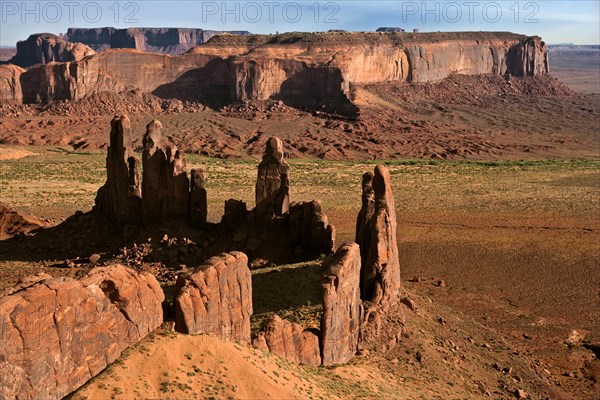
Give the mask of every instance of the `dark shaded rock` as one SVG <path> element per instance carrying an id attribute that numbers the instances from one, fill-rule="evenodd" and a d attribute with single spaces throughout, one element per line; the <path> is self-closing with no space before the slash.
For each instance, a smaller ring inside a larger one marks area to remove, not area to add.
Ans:
<path id="1" fill-rule="evenodd" d="M 129 118 L 125 115 L 116 115 L 111 122 L 110 143 L 106 159 L 107 181 L 98 191 L 95 201 L 95 210 L 120 223 L 133 222 L 139 221 L 141 217 L 141 197 L 138 168 L 138 160 L 134 157 L 132 148 L 131 125 Z"/>
<path id="2" fill-rule="evenodd" d="M 215 35 L 223 33 L 223 31 L 216 31 L 191 28 L 131 28 L 119 29 L 111 27 L 104 28 L 69 28 L 65 37 L 70 41 L 84 43 L 97 51 L 101 51 L 110 48 L 133 48 L 144 51 L 164 53 L 174 55 L 181 54 L 198 45 L 206 42 Z M 248 31 L 228 31 L 229 34 L 250 35 Z"/>
<path id="3" fill-rule="evenodd" d="M 190 215 L 191 224 L 195 227 L 201 227 L 207 223 L 207 192 L 205 186 L 205 181 L 204 174 L 202 169 L 192 169 L 191 172 Z"/>
<path id="4" fill-rule="evenodd" d="M 256 186 L 256 215 L 257 223 L 267 222 L 274 217 L 283 215 L 289 211 L 289 164 L 284 160 L 283 143 L 278 137 L 271 137 L 267 142 L 266 149 L 258 168 L 258 174 Z"/>
<path id="5" fill-rule="evenodd" d="M 99 373 L 118 357 L 124 349 L 138 342 L 163 322 L 162 303 L 164 296 L 159 284 L 151 274 L 141 273 L 119 265 L 94 269 L 85 277 L 79 281 L 68 278 L 54 278 L 44 279 L 0 299 L 0 372 L 0 399 L 61 399 Z"/>
<path id="6" fill-rule="evenodd" d="M 263 329 L 253 343 L 256 348 L 271 352 L 294 363 L 315 366 L 321 365 L 321 357 L 318 333 L 308 329 L 306 330 L 299 324 L 281 318 L 274 313 L 269 319 L 266 326 Z"/>
<path id="7" fill-rule="evenodd" d="M 207 333 L 217 336 L 224 340 L 238 341 L 244 343 L 250 343 L 250 317 L 253 311 L 252 304 L 252 290 L 251 275 L 248 265 L 248 257 L 243 253 L 237 251 L 210 258 L 206 263 L 193 271 L 180 276 L 177 280 L 174 299 L 175 329 L 179 332 L 191 334 L 200 333 Z"/>
<path id="8" fill-rule="evenodd" d="M 17 54 L 8 62 L 25 68 L 38 64 L 46 64 L 52 62 L 58 62 L 77 61 L 96 53 L 96 52 L 86 45 L 81 43 L 67 42 L 60 37 L 50 33 L 42 33 L 40 34 L 32 34 L 26 40 L 17 42 Z"/>
<path id="9" fill-rule="evenodd" d="M 321 324 L 321 344 L 323 365 L 330 365 L 346 363 L 356 354 L 357 350 L 363 315 L 362 303 L 360 297 L 360 273 L 361 267 L 359 246 L 354 243 L 343 245 L 335 254 L 323 278 L 322 286 L 323 292 L 323 312 Z"/>
<path id="10" fill-rule="evenodd" d="M 362 206 L 357 218 L 355 242 L 359 244 L 364 243 L 370 243 L 371 225 L 371 221 L 373 217 L 375 204 L 375 197 L 372 185 L 373 183 L 373 173 L 369 172 L 363 173 L 362 184 Z M 361 246 L 360 252 L 361 256 L 361 260 L 366 260 L 368 255 L 368 246 Z"/>
<path id="11" fill-rule="evenodd" d="M 172 170 L 173 188 L 170 201 L 170 211 L 169 216 L 181 219 L 189 219 L 190 201 L 190 181 L 187 174 L 185 153 L 183 151 L 175 150 L 173 160 L 168 170 Z"/>
<path id="12" fill-rule="evenodd" d="M 246 203 L 240 200 L 230 199 L 225 201 L 224 210 L 224 214 L 221 223 L 229 228 L 233 227 L 237 227 L 241 225 L 246 225 L 248 218 L 248 212 L 247 208 Z"/>
<path id="13" fill-rule="evenodd" d="M 304 251 L 311 252 L 315 254 L 332 254 L 335 250 L 335 230 L 334 226 L 329 224 L 327 216 L 322 211 L 321 203 L 317 200 L 308 202 L 292 203 L 289 213 L 290 217 L 290 240 L 293 246 L 300 246 Z"/>
<path id="14" fill-rule="evenodd" d="M 534 36 L 511 46 L 507 54 L 507 73 L 514 76 L 535 76 L 545 74 L 549 72 L 548 50 L 545 42 L 540 39 L 540 37 Z"/>
<path id="15" fill-rule="evenodd" d="M 369 184 L 370 178 L 366 173 L 363 177 L 363 205 L 357 221 L 357 240 L 362 253 L 367 255 L 362 259 L 361 280 L 361 298 L 375 305 L 389 305 L 397 302 L 400 286 L 400 269 L 396 236 L 397 223 L 396 222 L 395 205 L 389 172 L 386 167 L 379 165 L 375 167 L 371 186 Z M 374 196 L 373 212 L 369 220 L 371 199 L 371 188 Z"/>
<path id="16" fill-rule="evenodd" d="M 162 124 L 157 120 L 153 120 L 146 126 L 146 133 L 143 138 L 143 145 L 144 149 L 142 157 L 143 167 L 142 196 L 143 213 L 145 222 L 150 223 L 157 221 L 162 221 L 172 217 L 180 219 L 189 218 L 189 180 L 187 176 L 185 154 L 177 150 L 176 146 L 166 140 L 162 134 Z"/>

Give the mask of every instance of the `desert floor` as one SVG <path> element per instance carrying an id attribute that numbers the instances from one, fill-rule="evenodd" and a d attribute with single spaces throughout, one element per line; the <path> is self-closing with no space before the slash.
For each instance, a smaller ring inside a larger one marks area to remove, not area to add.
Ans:
<path id="1" fill-rule="evenodd" d="M 234 372 L 224 372 L 222 383 L 201 394 L 205 396 L 262 397 L 267 392 L 276 397 L 328 398 L 333 397 L 478 398 L 488 390 L 492 397 L 505 398 L 525 379 L 510 380 L 505 389 L 488 387 L 495 368 L 505 378 L 504 365 L 534 369 L 544 376 L 531 378 L 529 390 L 535 392 L 534 379 L 540 379 L 548 385 L 537 393 L 558 393 L 555 398 L 600 398 L 598 363 L 583 346 L 600 342 L 600 161 L 589 160 L 557 161 L 450 161 L 410 159 L 385 162 L 391 172 L 397 209 L 400 256 L 404 285 L 420 306 L 422 322 L 414 322 L 413 329 L 424 333 L 417 347 L 426 353 L 422 343 L 441 346 L 435 338 L 447 337 L 426 321 L 435 321 L 440 313 L 465 335 L 454 345 L 472 367 L 469 373 L 446 376 L 449 366 L 433 363 L 417 368 L 414 362 L 382 361 L 374 357 L 360 357 L 349 366 L 330 371 L 286 365 L 277 370 L 278 359 L 246 349 L 235 355 L 255 366 L 249 374 L 259 381 L 264 373 L 276 381 L 277 390 L 261 386 L 254 390 L 247 385 L 236 383 Z M 71 153 L 48 147 L 5 147 L 0 148 L 0 200 L 20 211 L 58 222 L 79 210 L 89 211 L 97 189 L 104 181 L 104 155 L 98 152 Z M 91 382 L 78 396 L 90 398 L 133 398 L 139 393 L 158 398 L 170 393 L 175 398 L 190 396 L 213 375 L 205 376 L 199 381 L 191 374 L 194 363 L 184 357 L 193 347 L 211 350 L 206 337 L 187 338 L 159 332 L 149 341 L 158 345 L 142 344 L 120 363 Z M 293 201 L 319 199 L 336 230 L 338 243 L 353 240 L 355 219 L 360 206 L 360 185 L 362 173 L 373 169 L 375 163 L 291 159 L 291 196 Z M 209 219 L 216 222 L 222 216 L 224 199 L 242 199 L 252 207 L 257 160 L 225 160 L 189 155 L 188 168 L 203 166 L 208 181 Z M 255 297 L 262 293 L 264 304 L 275 303 L 285 297 L 285 279 L 287 266 L 273 266 L 269 269 L 254 271 Z M 47 268 L 45 263 L 0 260 L 0 289 L 14 284 L 19 276 L 43 270 L 55 275 L 69 274 L 68 269 Z M 128 383 L 144 356 L 140 346 L 156 357 L 147 389 Z M 161 365 L 161 352 L 171 347 L 182 363 L 182 371 L 176 372 L 177 380 L 160 374 L 173 370 Z M 318 287 L 319 270 L 303 277 Z M 285 298 L 278 312 L 294 314 L 284 306 L 296 304 Z M 492 340 L 499 340 L 505 344 L 485 354 Z M 230 353 L 232 345 L 214 344 L 214 348 Z M 375 375 L 362 384 L 367 372 Z M 308 268 L 306 264 L 290 268 Z M 446 287 L 437 287 L 441 279 Z M 414 361 L 409 353 L 402 355 Z"/>

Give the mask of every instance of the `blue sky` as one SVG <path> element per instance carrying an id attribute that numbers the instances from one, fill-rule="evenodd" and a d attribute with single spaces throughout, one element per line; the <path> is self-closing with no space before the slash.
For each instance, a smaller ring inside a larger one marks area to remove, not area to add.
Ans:
<path id="1" fill-rule="evenodd" d="M 256 33 L 270 33 L 292 31 L 325 31 L 331 29 L 341 29 L 355 31 L 370 31 L 382 26 L 399 26 L 409 30 L 417 28 L 423 31 L 509 31 L 531 35 L 537 34 L 549 43 L 600 44 L 600 0 L 559 1 L 475 0 L 445 1 L 372 1 L 356 0 L 324 1 L 281 1 L 277 0 L 241 1 L 198 1 L 194 0 L 174 1 L 79 1 L 69 0 L 47 1 L 16 1 L 0 0 L 0 46 L 11 46 L 33 33 L 45 32 L 64 33 L 68 27 L 193 27 L 218 30 L 246 30 Z"/>

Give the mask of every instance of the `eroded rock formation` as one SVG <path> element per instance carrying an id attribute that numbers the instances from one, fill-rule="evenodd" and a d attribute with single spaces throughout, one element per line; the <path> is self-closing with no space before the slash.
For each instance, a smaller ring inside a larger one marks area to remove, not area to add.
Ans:
<path id="1" fill-rule="evenodd" d="M 540 37 L 532 37 L 513 46 L 509 50 L 507 59 L 508 63 L 507 67 L 510 75 L 517 76 L 534 76 L 549 72 L 548 49 L 546 43 L 542 41 Z"/>
<path id="2" fill-rule="evenodd" d="M 275 217 L 281 216 L 289 211 L 289 165 L 284 159 L 283 143 L 278 137 L 272 137 L 268 139 L 263 157 L 258 167 L 258 174 L 256 186 L 256 218 L 258 223 L 266 222 Z"/>
<path id="3" fill-rule="evenodd" d="M 292 203 L 289 213 L 290 223 L 290 238 L 292 245 L 296 248 L 295 252 L 309 251 L 318 254 L 332 254 L 335 250 L 335 227 L 329 223 L 327 217 L 322 210 L 321 202 L 315 200 L 308 202 Z"/>
<path id="4" fill-rule="evenodd" d="M 124 115 L 116 115 L 111 122 L 110 143 L 108 149 L 106 163 L 107 181 L 98 191 L 95 202 L 96 209 L 105 215 L 122 223 L 139 221 L 141 217 L 141 194 L 138 167 L 140 162 L 135 158 L 132 148 L 131 125 L 129 118 Z"/>
<path id="5" fill-rule="evenodd" d="M 150 274 L 136 272 L 122 266 L 95 268 L 80 281 L 69 278 L 52 278 L 30 281 L 32 285 L 0 298 L 0 392 L 0 399 L 60 399 L 82 385 L 105 368 L 119 356 L 123 350 L 139 341 L 163 322 L 162 302 L 164 295 L 156 279 Z"/>
<path id="6" fill-rule="evenodd" d="M 191 179 L 190 184 L 191 188 L 190 195 L 190 220 L 193 227 L 201 227 L 205 225 L 207 221 L 207 194 L 205 186 L 205 180 L 203 170 L 201 169 L 191 169 Z"/>
<path id="7" fill-rule="evenodd" d="M 373 217 L 375 209 L 375 197 L 373 189 L 373 172 L 367 172 L 363 174 L 362 181 L 362 205 L 357 218 L 355 236 L 355 242 L 359 244 L 364 243 L 370 243 L 371 227 L 371 221 Z M 360 249 L 361 260 L 366 260 L 368 255 L 369 246 L 363 245 Z"/>
<path id="8" fill-rule="evenodd" d="M 253 342 L 254 346 L 265 351 L 269 351 L 294 363 L 315 366 L 321 365 L 321 357 L 318 331 L 307 329 L 296 323 L 280 318 L 277 314 L 273 314 L 269 319 L 266 325 Z"/>
<path id="9" fill-rule="evenodd" d="M 392 192 L 390 175 L 388 169 L 381 165 L 377 165 L 373 175 L 365 174 L 363 178 L 363 204 L 357 220 L 357 226 L 356 239 L 363 255 L 361 270 L 361 298 L 376 305 L 386 305 L 393 304 L 397 301 L 400 287 L 400 269 L 396 236 L 397 227 L 394 198 Z"/>
<path id="10" fill-rule="evenodd" d="M 358 110 L 352 102 L 351 85 L 385 82 L 427 82 L 438 81 L 454 73 L 468 75 L 487 74 L 502 75 L 510 73 L 533 75 L 542 74 L 548 71 L 546 46 L 540 40 L 510 33 L 456 32 L 422 33 L 366 33 L 344 34 L 337 33 L 287 34 L 276 36 L 219 36 L 176 57 L 155 53 L 146 53 L 135 50 L 115 50 L 105 51 L 76 62 L 40 66 L 26 71 L 22 79 L 23 103 L 68 99 L 77 100 L 100 91 L 118 92 L 134 89 L 152 93 L 160 97 L 199 101 L 215 108 L 237 101 L 275 99 L 295 107 L 319 108 L 354 116 Z M 517 50 L 525 45 L 525 52 Z"/>
<path id="11" fill-rule="evenodd" d="M 20 79 L 22 74 L 25 70 L 15 65 L 9 64 L 0 65 L 0 102 L 3 104 L 21 104 L 23 99 L 23 94 Z"/>
<path id="12" fill-rule="evenodd" d="M 252 290 L 251 275 L 248 265 L 248 257 L 243 253 L 237 251 L 210 258 L 206 263 L 193 271 L 179 277 L 176 284 L 174 304 L 175 320 L 175 328 L 178 332 L 187 333 L 208 333 L 226 340 L 238 341 L 244 343 L 250 343 L 250 317 L 253 311 L 252 304 Z"/>
<path id="13" fill-rule="evenodd" d="M 0 240 L 7 239 L 22 233 L 27 233 L 44 226 L 44 222 L 35 217 L 23 214 L 11 208 L 7 205 L 0 203 Z"/>
<path id="14" fill-rule="evenodd" d="M 175 146 L 162 136 L 162 125 L 158 120 L 153 120 L 147 126 L 143 141 L 144 150 L 142 156 L 143 169 L 142 192 L 142 202 L 144 219 L 148 221 L 161 221 L 171 217 L 182 219 L 188 218 L 190 201 L 189 186 L 189 180 L 187 176 L 185 154 L 177 150 Z"/>
<path id="15" fill-rule="evenodd" d="M 94 50 L 82 43 L 68 42 L 57 36 L 49 33 L 31 34 L 27 40 L 17 42 L 17 54 L 8 62 L 23 67 L 29 67 L 38 64 L 46 64 L 52 62 L 65 62 L 78 61 L 90 55 L 97 54 Z"/>
<path id="16" fill-rule="evenodd" d="M 65 36 L 68 41 L 84 43 L 99 52 L 111 48 L 131 48 L 151 52 L 156 52 L 174 55 L 182 54 L 198 44 L 204 43 L 214 36 L 225 32 L 190 28 L 134 28 L 118 29 L 110 27 L 104 28 L 69 28 Z M 228 31 L 227 34 L 250 35 L 248 31 Z"/>
<path id="17" fill-rule="evenodd" d="M 321 326 L 321 344 L 323 365 L 334 365 L 348 362 L 356 353 L 362 324 L 363 313 L 360 295 L 360 277 L 361 263 L 359 246 L 355 243 L 350 243 L 342 246 L 335 254 L 323 279 L 322 287 L 323 291 L 323 312 Z"/>
<path id="18" fill-rule="evenodd" d="M 248 223 L 248 212 L 246 203 L 240 200 L 232 199 L 227 199 L 224 204 L 224 214 L 222 218 L 221 223 L 225 226 L 229 228 L 234 228 Z"/>

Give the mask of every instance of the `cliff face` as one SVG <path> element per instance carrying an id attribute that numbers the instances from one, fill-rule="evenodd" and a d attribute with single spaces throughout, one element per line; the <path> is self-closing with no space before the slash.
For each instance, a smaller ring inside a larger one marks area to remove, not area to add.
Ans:
<path id="1" fill-rule="evenodd" d="M 78 28 L 69 28 L 65 37 L 68 41 L 84 43 L 97 51 L 102 51 L 111 48 L 128 48 L 151 52 L 156 52 L 174 55 L 179 55 L 200 44 L 207 42 L 210 38 L 224 32 L 199 29 L 181 28 L 139 28 L 117 29 L 109 27 L 96 29 Z M 244 35 L 250 35 L 248 31 L 230 31 L 229 34 Z"/>
<path id="2" fill-rule="evenodd" d="M 8 62 L 26 68 L 38 64 L 43 64 L 55 62 L 78 61 L 89 55 L 95 54 L 95 51 L 89 47 L 81 43 L 74 43 L 68 42 L 52 34 L 36 34 L 32 35 L 26 40 L 17 42 L 17 54 Z"/>
<path id="3" fill-rule="evenodd" d="M 538 38 L 530 38 L 511 47 L 507 58 L 509 73 L 515 76 L 533 76 L 549 72 L 548 50 L 547 45 Z"/>
<path id="4" fill-rule="evenodd" d="M 22 103 L 23 98 L 20 80 L 21 75 L 25 70 L 17 66 L 9 64 L 0 65 L 0 103 L 5 104 L 18 104 Z"/>
<path id="5" fill-rule="evenodd" d="M 243 38 L 219 37 L 178 57 L 132 50 L 113 50 L 100 53 L 77 62 L 59 63 L 33 68 L 22 75 L 23 102 L 31 102 L 67 99 L 77 100 L 96 92 L 105 91 L 117 92 L 128 89 L 138 89 L 165 98 L 199 101 L 216 108 L 238 100 L 256 100 L 279 99 L 292 106 L 331 109 L 346 113 L 356 109 L 351 102 L 351 85 L 384 82 L 429 82 L 441 80 L 452 73 L 470 75 L 484 74 L 501 75 L 507 74 L 532 76 L 548 72 L 547 49 L 541 39 L 512 35 L 482 37 L 440 36 L 429 34 L 419 41 L 419 35 L 378 34 L 374 39 L 366 34 L 356 34 L 345 40 L 342 34 L 329 34 L 328 41 L 279 40 L 260 36 Z M 355 36 L 362 35 L 364 40 L 357 40 Z"/>

